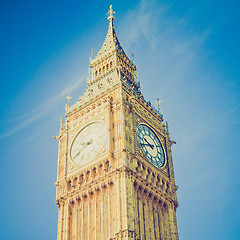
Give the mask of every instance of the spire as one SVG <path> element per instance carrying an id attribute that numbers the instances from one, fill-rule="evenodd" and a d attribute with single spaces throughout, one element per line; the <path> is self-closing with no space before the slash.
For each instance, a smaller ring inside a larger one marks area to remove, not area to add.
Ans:
<path id="1" fill-rule="evenodd" d="M 109 14 L 108 18 L 109 22 L 109 29 L 112 30 L 111 32 L 111 36 L 112 34 L 114 38 L 114 33 L 116 35 L 114 31 L 113 32 L 114 27 L 113 20 L 114 22 L 115 18 L 113 14 L 117 14 L 113 11 L 112 6 L 111 4 L 110 7 L 110 8 L 107 14 L 108 16 Z"/>
<path id="2" fill-rule="evenodd" d="M 139 101 L 147 106 L 153 113 L 157 114 L 157 110 L 153 109 L 153 108 L 150 104 L 146 102 L 141 91 L 136 69 L 134 54 L 132 54 L 132 59 L 130 60 L 125 52 L 122 47 L 117 37 L 114 25 L 115 13 L 111 4 L 107 14 L 109 23 L 106 37 L 97 55 L 93 58 L 93 51 L 91 50 L 89 69 L 89 75 L 87 81 L 87 88 L 83 95 L 79 97 L 79 99 L 77 103 L 70 107 L 69 106 L 69 101 L 66 105 L 66 112 L 70 113 L 77 109 L 81 106 L 85 106 L 85 102 L 86 103 L 98 96 L 106 93 L 119 83 L 125 89 Z M 164 119 L 160 113 L 159 113 L 160 118 Z M 68 96 L 70 101 L 71 96 Z"/>
<path id="3" fill-rule="evenodd" d="M 111 54 L 115 51 L 117 51 L 122 57 L 126 57 L 127 60 L 128 58 L 121 45 L 118 39 L 115 31 L 114 22 L 115 18 L 114 15 L 115 13 L 112 7 L 112 5 L 110 5 L 110 8 L 107 14 L 108 16 L 109 24 L 108 31 L 103 44 L 101 48 L 96 57 L 90 60 L 90 64 L 94 64 L 106 56 L 112 55 Z"/>

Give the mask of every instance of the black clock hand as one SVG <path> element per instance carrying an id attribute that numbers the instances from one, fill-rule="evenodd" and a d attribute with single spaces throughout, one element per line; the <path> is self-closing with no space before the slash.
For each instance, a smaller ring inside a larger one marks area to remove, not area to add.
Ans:
<path id="1" fill-rule="evenodd" d="M 154 145 L 142 143 L 139 144 L 144 145 L 151 147 L 153 150 Z"/>
<path id="2" fill-rule="evenodd" d="M 150 144 L 146 138 L 144 137 L 145 143 L 146 141 L 149 145 Z"/>
<path id="3" fill-rule="evenodd" d="M 155 145 L 150 144 L 145 137 L 144 139 L 147 143 L 153 150 L 154 146 Z"/>
<path id="4" fill-rule="evenodd" d="M 79 151 L 73 158 L 73 159 L 77 157 L 80 153 L 82 151 Z M 81 148 L 81 150 L 82 150 L 82 149 Z"/>
<path id="5" fill-rule="evenodd" d="M 93 140 L 94 139 L 90 139 L 87 143 L 87 145 L 88 145 L 92 144 Z"/>
<path id="6" fill-rule="evenodd" d="M 163 148 L 161 146 L 157 145 L 155 146 L 161 148 Z M 163 156 L 163 153 L 159 152 L 159 154 Z"/>
<path id="7" fill-rule="evenodd" d="M 81 143 L 82 146 L 83 144 L 83 146 L 79 151 L 73 158 L 76 158 L 81 152 L 81 151 L 89 145 L 92 144 L 93 140 L 92 138 L 90 141 Z"/>

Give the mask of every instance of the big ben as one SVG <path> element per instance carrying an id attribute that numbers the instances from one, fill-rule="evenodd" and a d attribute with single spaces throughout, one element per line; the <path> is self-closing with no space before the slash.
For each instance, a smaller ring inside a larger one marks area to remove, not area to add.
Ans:
<path id="1" fill-rule="evenodd" d="M 168 125 L 164 123 L 162 114 L 157 110 L 146 100 L 141 92 L 140 85 L 137 79 L 135 62 L 129 59 L 118 40 L 114 26 L 115 14 L 111 5 L 108 14 L 109 25 L 106 37 L 100 50 L 96 56 L 90 58 L 89 73 L 86 90 L 73 106 L 66 105 L 66 120 L 61 119 L 59 136 L 55 136 L 59 141 L 58 169 L 56 187 L 56 202 L 58 206 L 58 240 L 116 240 L 120 239 L 157 240 L 178 240 L 178 233 L 176 219 L 176 210 L 178 206 L 171 148 L 174 142 L 169 138 Z"/>

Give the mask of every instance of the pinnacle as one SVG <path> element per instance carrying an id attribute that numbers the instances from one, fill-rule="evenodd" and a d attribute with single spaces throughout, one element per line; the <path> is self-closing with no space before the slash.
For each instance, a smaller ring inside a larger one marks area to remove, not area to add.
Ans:
<path id="1" fill-rule="evenodd" d="M 92 59 L 90 63 L 92 64 L 98 61 L 102 58 L 115 51 L 119 52 L 121 55 L 127 58 L 128 58 L 121 45 L 117 37 L 115 30 L 113 21 L 115 20 L 114 16 L 112 15 L 116 13 L 112 10 L 112 5 L 111 5 L 107 15 L 109 15 L 108 18 L 109 22 L 108 31 L 104 41 L 101 48 L 95 58 Z"/>

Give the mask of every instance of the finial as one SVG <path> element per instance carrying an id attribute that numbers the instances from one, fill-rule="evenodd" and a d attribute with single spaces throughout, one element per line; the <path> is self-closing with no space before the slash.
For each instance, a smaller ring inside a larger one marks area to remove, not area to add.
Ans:
<path id="1" fill-rule="evenodd" d="M 69 108 L 70 99 L 73 97 L 70 97 L 70 93 L 67 94 L 69 95 L 65 98 L 68 99 L 68 106 Z"/>
<path id="2" fill-rule="evenodd" d="M 160 99 L 158 97 L 156 102 L 158 106 L 158 109 L 157 109 L 160 114 L 161 114 L 160 105 L 162 102 L 162 100 L 158 100 Z"/>
<path id="3" fill-rule="evenodd" d="M 89 82 L 91 77 L 91 60 L 92 62 L 94 51 L 93 53 L 93 48 L 91 48 L 90 56 L 89 59 L 90 63 L 89 68 L 89 76 L 87 80 L 87 82 Z"/>
<path id="4" fill-rule="evenodd" d="M 117 14 L 113 11 L 112 6 L 111 4 L 110 7 L 110 8 L 107 14 L 108 16 L 109 14 L 108 20 L 110 21 L 115 19 L 113 14 Z"/>
<path id="5" fill-rule="evenodd" d="M 90 60 L 92 60 L 94 52 L 93 53 L 93 48 L 91 48 L 90 56 Z"/>
<path id="6" fill-rule="evenodd" d="M 60 131 L 63 130 L 63 117 L 61 117 L 60 124 Z"/>
<path id="7" fill-rule="evenodd" d="M 135 54 L 133 50 L 131 55 L 132 57 L 132 61 L 135 65 L 135 58 L 134 60 Z"/>
<path id="8" fill-rule="evenodd" d="M 168 136 L 169 134 L 169 128 L 167 120 L 166 122 L 166 129 Z"/>

